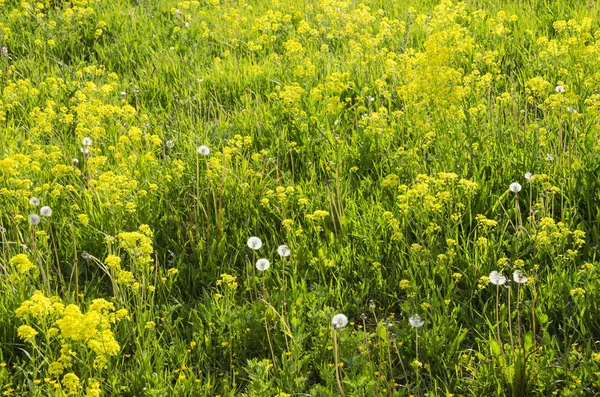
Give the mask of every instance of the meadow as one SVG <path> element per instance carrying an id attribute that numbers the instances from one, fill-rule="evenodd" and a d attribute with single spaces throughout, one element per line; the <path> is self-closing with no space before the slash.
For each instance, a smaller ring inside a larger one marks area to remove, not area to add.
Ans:
<path id="1" fill-rule="evenodd" d="M 600 29 L 596 1 L 554 0 L 296 0 L 193 0 L 0 0 L 0 396 L 424 396 L 596 396 L 600 394 L 600 179 Z"/>

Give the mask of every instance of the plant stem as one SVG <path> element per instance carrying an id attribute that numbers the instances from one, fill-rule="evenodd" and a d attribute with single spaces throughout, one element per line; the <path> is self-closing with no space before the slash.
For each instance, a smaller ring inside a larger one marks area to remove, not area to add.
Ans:
<path id="1" fill-rule="evenodd" d="M 335 371 L 336 379 L 338 387 L 338 390 L 341 396 L 345 397 L 345 395 L 343 387 L 341 381 L 341 379 L 339 367 L 339 359 L 338 355 L 339 353 L 335 327 L 332 324 L 332 328 L 334 347 L 334 357 Z"/>

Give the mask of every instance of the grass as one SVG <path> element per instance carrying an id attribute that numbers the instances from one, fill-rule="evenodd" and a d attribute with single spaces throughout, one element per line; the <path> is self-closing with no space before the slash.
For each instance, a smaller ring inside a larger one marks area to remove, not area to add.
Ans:
<path id="1" fill-rule="evenodd" d="M 270 2 L 77 0 L 37 2 L 0 0 L 0 169 L 0 392 L 8 396 L 321 396 L 336 395 L 359 396 L 592 396 L 600 392 L 599 303 L 599 187 L 600 30 L 595 2 L 557 1 L 285 1 Z M 32 226 L 29 215 L 40 214 L 41 206 L 49 206 L 53 213 Z M 263 245 L 253 250 L 247 243 L 254 235 Z M 271 263 L 263 272 L 255 264 L 262 257 Z M 280 245 L 288 245 L 291 256 L 278 255 Z"/>

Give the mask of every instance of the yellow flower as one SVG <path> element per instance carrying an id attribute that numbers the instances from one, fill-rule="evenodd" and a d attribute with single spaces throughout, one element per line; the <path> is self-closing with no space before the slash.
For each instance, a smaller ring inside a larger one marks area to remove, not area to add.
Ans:
<path id="1" fill-rule="evenodd" d="M 19 273 L 22 274 L 27 273 L 27 272 L 35 267 L 31 262 L 26 254 L 19 254 L 9 259 L 9 264 L 10 264 L 16 267 Z"/>
<path id="2" fill-rule="evenodd" d="M 70 392 L 72 393 L 76 393 L 80 385 L 80 379 L 73 373 L 68 373 L 64 375 L 62 382 L 63 386 Z"/>
<path id="3" fill-rule="evenodd" d="M 23 325 L 18 328 L 17 333 L 18 336 L 25 341 L 33 343 L 38 332 L 35 329 L 28 325 Z"/>

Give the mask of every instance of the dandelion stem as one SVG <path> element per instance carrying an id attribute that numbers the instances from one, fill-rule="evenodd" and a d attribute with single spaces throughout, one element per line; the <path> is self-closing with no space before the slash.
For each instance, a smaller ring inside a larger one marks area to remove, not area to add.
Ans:
<path id="1" fill-rule="evenodd" d="M 503 348 L 501 338 L 500 328 L 501 326 L 499 316 L 499 285 L 497 285 L 496 304 L 496 321 L 497 333 L 498 343 L 501 350 L 503 350 Z"/>
<path id="2" fill-rule="evenodd" d="M 393 369 L 391 355 L 391 351 L 390 338 L 389 331 L 386 326 L 387 340 L 388 364 L 389 368 L 390 378 L 391 383 L 392 381 L 391 390 L 392 397 L 395 396 L 396 383 L 395 380 L 393 373 Z"/>
<path id="3" fill-rule="evenodd" d="M 408 379 L 406 370 L 401 356 L 395 340 L 392 342 L 400 362 L 404 377 L 405 377 L 406 386 L 408 393 L 409 397 L 411 395 L 411 391 L 410 384 Z"/>
<path id="4" fill-rule="evenodd" d="M 514 356 L 514 347 L 513 334 L 512 325 L 511 304 L 511 289 L 509 285 L 508 290 L 508 316 L 509 332 L 511 347 L 511 352 Z"/>
<path id="5" fill-rule="evenodd" d="M 536 348 L 536 322 L 535 318 L 536 314 L 535 309 L 535 305 L 537 297 L 537 293 L 535 287 L 534 279 L 532 278 L 531 282 L 533 294 L 532 299 L 531 317 L 532 317 L 532 353 L 530 372 L 530 380 L 532 380 L 534 373 L 535 354 Z"/>
<path id="6" fill-rule="evenodd" d="M 265 328 L 272 358 L 273 363 L 273 367 L 275 370 L 276 366 L 276 361 L 274 352 L 273 345 L 270 335 L 270 330 L 267 319 L 268 308 L 268 304 L 266 304 L 266 296 L 267 298 L 266 291 L 265 283 L 264 281 L 265 273 L 264 271 L 261 278 L 261 282 L 263 291 L 263 299 L 261 299 L 265 304 L 265 312 L 264 316 Z"/>
<path id="7" fill-rule="evenodd" d="M 334 354 L 335 374 L 339 392 L 341 396 L 345 397 L 345 395 L 343 387 L 341 381 L 340 371 L 339 367 L 338 346 L 336 334 L 336 330 L 334 325 L 332 325 L 332 329 L 334 346 Z"/>
<path id="8" fill-rule="evenodd" d="M 366 314 L 363 314 L 362 317 L 363 327 L 364 345 L 367 352 L 371 371 L 373 371 L 374 366 L 375 366 L 372 359 L 371 350 L 369 346 L 368 339 L 368 334 L 366 328 Z M 375 397 L 375 391 L 371 390 L 372 393 Z"/>
<path id="9" fill-rule="evenodd" d="M 286 273 L 285 271 L 286 259 L 284 256 L 282 259 L 282 298 L 281 317 L 284 318 L 285 316 L 285 312 L 287 304 L 286 297 L 286 291 L 287 287 L 286 282 Z M 286 345 L 286 348 L 289 352 L 288 338 L 286 334 L 284 332 L 284 336 Z"/>
<path id="10" fill-rule="evenodd" d="M 522 326 L 521 311 L 520 290 L 520 282 L 517 286 L 517 303 L 518 323 L 518 327 L 519 339 L 522 346 L 524 347 L 524 341 L 522 335 Z"/>

